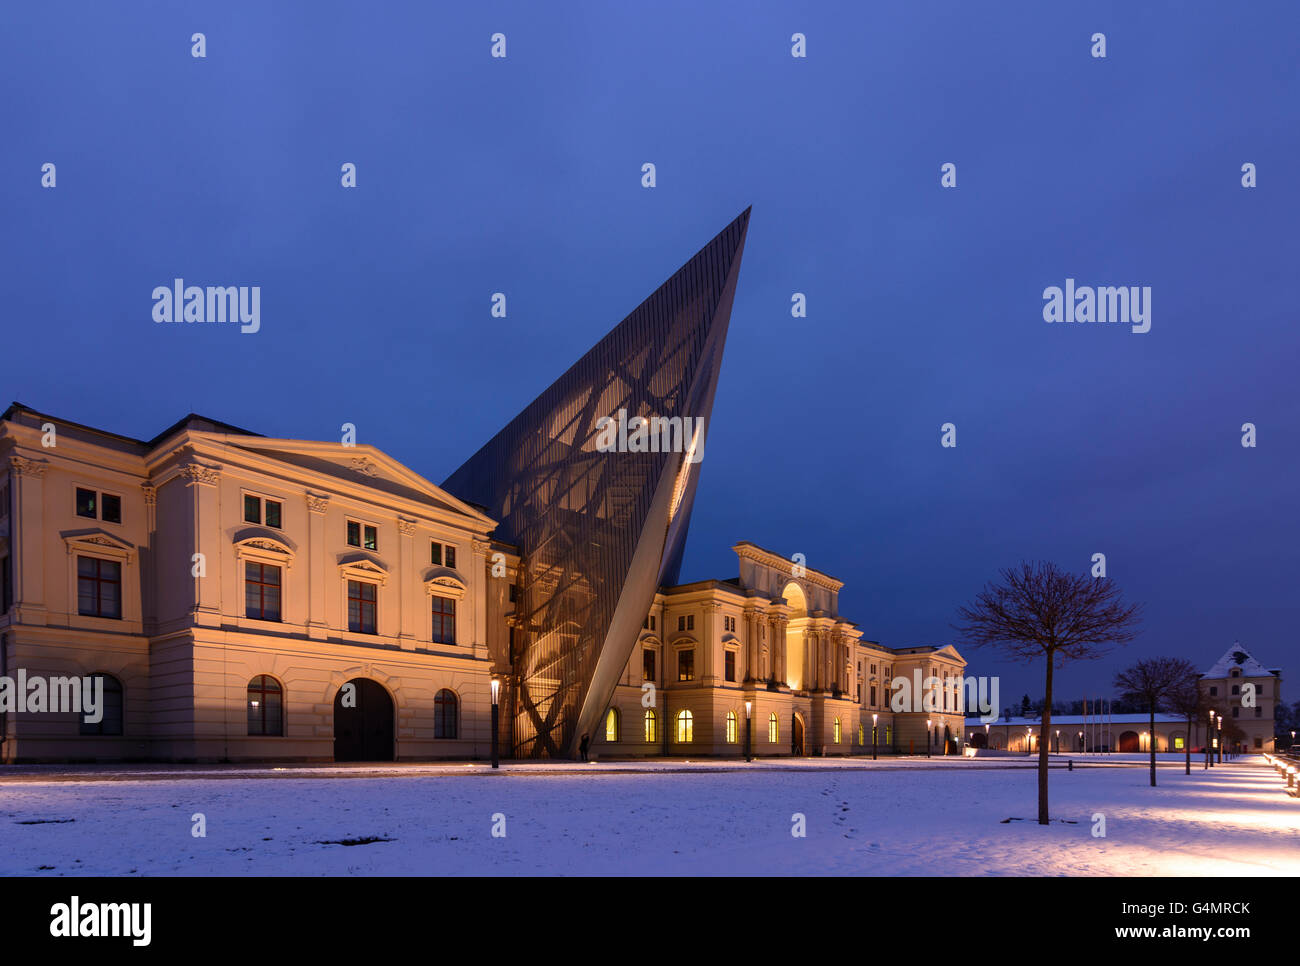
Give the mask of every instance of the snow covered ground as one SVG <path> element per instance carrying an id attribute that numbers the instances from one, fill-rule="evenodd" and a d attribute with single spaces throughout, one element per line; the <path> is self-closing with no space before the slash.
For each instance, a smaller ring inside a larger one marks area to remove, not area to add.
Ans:
<path id="1" fill-rule="evenodd" d="M 494 775 L 485 765 L 265 768 L 117 769 L 25 768 L 0 770 L 0 873 L 9 875 L 667 874 L 1072 875 L 1300 875 L 1300 799 L 1289 797 L 1274 772 L 1255 757 L 1183 776 L 1181 761 L 1162 760 L 1155 790 L 1139 757 L 1117 755 L 1052 770 L 1052 826 L 1034 824 L 1036 775 L 1028 759 L 735 762 L 726 761 L 507 765 Z M 791 836 L 795 812 L 805 816 L 806 838 Z M 203 813 L 207 837 L 193 837 L 194 813 Z M 1105 816 L 1105 838 L 1093 837 L 1096 812 Z"/>

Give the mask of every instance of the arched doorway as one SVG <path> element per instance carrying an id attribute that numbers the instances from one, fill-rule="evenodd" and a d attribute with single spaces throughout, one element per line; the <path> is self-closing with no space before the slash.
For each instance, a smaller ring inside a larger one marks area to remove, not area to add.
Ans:
<path id="1" fill-rule="evenodd" d="M 803 720 L 798 713 L 794 713 L 792 717 L 792 754 L 798 756 L 802 756 L 806 754 L 805 743 L 805 733 Z"/>
<path id="2" fill-rule="evenodd" d="M 334 761 L 394 761 L 394 706 L 388 692 L 375 681 L 357 677 L 341 687 L 334 700 Z"/>
<path id="3" fill-rule="evenodd" d="M 982 731 L 972 732 L 969 742 L 970 746 L 977 749 L 982 749 L 986 748 L 987 744 L 986 734 Z"/>
<path id="4" fill-rule="evenodd" d="M 1141 751 L 1139 735 L 1135 732 L 1131 731 L 1124 731 L 1119 737 L 1119 750 L 1121 753 L 1130 752 L 1135 753 Z"/>
<path id="5" fill-rule="evenodd" d="M 790 609 L 784 644 L 785 664 L 785 683 L 792 691 L 807 690 L 813 686 L 813 682 L 804 680 L 808 662 L 805 654 L 804 635 L 807 624 L 808 606 L 807 597 L 798 582 L 790 581 L 782 591 L 782 595 Z"/>
<path id="6" fill-rule="evenodd" d="M 943 754 L 948 755 L 956 752 L 953 746 L 953 740 L 951 730 L 949 725 L 945 724 L 944 729 L 944 749 Z"/>

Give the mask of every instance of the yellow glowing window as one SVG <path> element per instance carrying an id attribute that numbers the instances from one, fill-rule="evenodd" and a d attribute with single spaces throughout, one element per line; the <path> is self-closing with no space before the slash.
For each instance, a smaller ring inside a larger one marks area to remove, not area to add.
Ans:
<path id="1" fill-rule="evenodd" d="M 770 714 L 768 722 L 768 741 L 774 743 L 779 740 L 779 724 L 777 714 L 774 712 Z"/>
<path id="2" fill-rule="evenodd" d="M 619 721 L 617 709 L 610 708 L 607 715 L 605 734 L 606 740 L 610 742 L 617 742 L 619 739 Z"/>
<path id="3" fill-rule="evenodd" d="M 648 743 L 652 743 L 657 741 L 657 714 L 652 710 L 646 710 L 644 716 L 644 740 Z"/>
<path id="4" fill-rule="evenodd" d="M 726 717 L 726 741 L 729 743 L 734 743 L 738 741 L 738 720 L 735 711 L 728 711 Z"/>
<path id="5" fill-rule="evenodd" d="M 677 714 L 677 731 L 676 740 L 680 743 L 688 743 L 693 741 L 693 713 L 684 709 Z"/>
<path id="6" fill-rule="evenodd" d="M 834 743 L 838 744 L 842 742 L 842 734 L 841 719 L 837 716 L 834 720 L 834 724 L 833 728 L 834 732 Z"/>
<path id="7" fill-rule="evenodd" d="M 1179 750 L 1182 750 L 1184 747 L 1184 741 L 1183 737 L 1179 736 L 1174 738 L 1174 747 Z"/>

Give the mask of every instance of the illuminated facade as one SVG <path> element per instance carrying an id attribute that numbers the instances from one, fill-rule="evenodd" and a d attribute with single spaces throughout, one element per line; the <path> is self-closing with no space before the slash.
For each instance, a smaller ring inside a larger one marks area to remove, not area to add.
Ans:
<path id="1" fill-rule="evenodd" d="M 593 743 L 597 756 L 736 756 L 744 752 L 749 727 L 753 755 L 870 755 L 874 736 L 877 754 L 906 753 L 956 753 L 962 737 L 963 697 L 955 682 L 964 674 L 965 662 L 950 645 L 891 649 L 863 638 L 858 626 L 838 615 L 839 580 L 745 541 L 733 547 L 739 558 L 739 577 L 659 588 Z M 934 680 L 929 704 L 897 712 L 890 707 L 895 681 Z"/>

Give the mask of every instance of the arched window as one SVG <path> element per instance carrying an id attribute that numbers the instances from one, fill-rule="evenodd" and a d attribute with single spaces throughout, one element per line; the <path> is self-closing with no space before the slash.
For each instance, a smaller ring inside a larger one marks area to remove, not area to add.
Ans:
<path id="1" fill-rule="evenodd" d="M 858 736 L 858 743 L 860 747 L 865 745 L 865 725 L 860 722 Z"/>
<path id="2" fill-rule="evenodd" d="M 738 719 L 735 711 L 728 711 L 726 717 L 726 741 L 729 743 L 734 743 L 738 741 Z"/>
<path id="3" fill-rule="evenodd" d="M 434 738 L 439 739 L 454 739 L 458 737 L 458 699 L 454 692 L 448 689 L 440 689 L 435 696 L 435 707 Z"/>
<path id="4" fill-rule="evenodd" d="M 249 736 L 283 736 L 283 689 L 276 679 L 268 675 L 258 675 L 251 680 L 247 689 L 247 719 Z"/>
<path id="5" fill-rule="evenodd" d="M 676 740 L 680 743 L 688 743 L 693 741 L 693 713 L 687 710 L 681 710 L 677 716 L 677 731 Z"/>
<path id="6" fill-rule="evenodd" d="M 834 743 L 838 744 L 842 742 L 842 731 L 841 720 L 839 717 L 835 717 L 833 726 L 834 736 Z"/>
<path id="7" fill-rule="evenodd" d="M 779 723 L 777 714 L 773 711 L 768 718 L 768 741 L 774 743 L 779 740 Z"/>
<path id="8" fill-rule="evenodd" d="M 615 742 L 619 741 L 620 728 L 619 715 L 616 708 L 610 708 L 607 715 L 605 731 L 605 737 L 607 742 Z"/>
<path id="9" fill-rule="evenodd" d="M 645 741 L 648 743 L 653 743 L 657 741 L 657 716 L 655 711 L 647 709 L 644 715 L 644 729 Z"/>
<path id="10" fill-rule="evenodd" d="M 124 733 L 123 724 L 124 693 L 120 681 L 111 675 L 101 674 L 90 675 L 93 689 L 98 690 L 102 681 L 102 696 L 99 709 L 101 717 L 97 722 L 87 723 L 84 714 L 80 717 L 80 734 L 85 735 L 120 735 Z"/>

